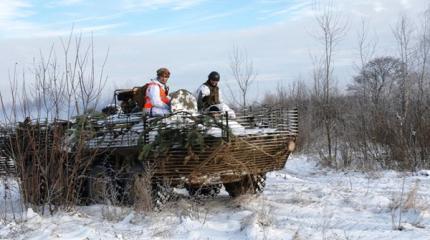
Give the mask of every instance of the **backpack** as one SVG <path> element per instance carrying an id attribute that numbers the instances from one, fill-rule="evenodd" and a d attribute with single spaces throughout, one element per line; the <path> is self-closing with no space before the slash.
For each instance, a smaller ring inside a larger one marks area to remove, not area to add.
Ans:
<path id="1" fill-rule="evenodd" d="M 147 83 L 141 87 L 134 87 L 133 90 L 133 99 L 139 107 L 141 109 L 144 107 L 146 98 L 146 93 L 147 89 L 150 84 L 151 83 Z"/>

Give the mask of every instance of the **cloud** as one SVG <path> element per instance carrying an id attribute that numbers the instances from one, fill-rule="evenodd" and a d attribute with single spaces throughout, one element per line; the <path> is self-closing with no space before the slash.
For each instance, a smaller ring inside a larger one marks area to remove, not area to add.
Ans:
<path id="1" fill-rule="evenodd" d="M 5 23 L 9 23 L 9 21 L 13 20 L 18 18 L 25 17 L 31 14 L 30 12 L 24 11 L 27 9 L 31 7 L 31 5 L 24 1 L 18 0 L 4 0 L 0 1 L 0 24 L 4 25 Z"/>
<path id="2" fill-rule="evenodd" d="M 191 8 L 204 2 L 206 0 L 190 0 L 186 1 L 178 0 L 132 0 L 110 1 L 98 1 L 88 2 L 81 0 L 68 0 L 50 1 L 44 4 L 34 5 L 30 4 L 32 0 L 0 0 L 0 37 L 5 38 L 21 38 L 42 37 L 59 36 L 68 34 L 73 25 L 76 31 L 83 32 L 94 31 L 98 34 L 105 33 L 120 26 L 128 25 L 127 31 L 132 32 L 137 28 L 131 20 L 135 17 L 128 17 L 143 11 L 157 10 L 162 8 L 177 11 Z M 155 34 L 164 31 L 180 29 L 186 26 L 191 26 L 194 22 L 184 22 L 172 21 L 171 26 L 160 26 L 155 29 L 146 29 L 134 35 L 144 34 L 142 35 Z M 56 21 L 47 21 L 40 16 L 45 15 L 48 17 L 56 17 Z M 80 11 L 77 7 L 81 4 L 86 4 L 86 9 Z M 208 21 L 210 17 L 216 18 L 216 16 L 205 17 Z M 195 21 L 198 22 L 203 21 L 203 19 Z M 94 14 L 88 15 L 89 12 Z"/>
<path id="3" fill-rule="evenodd" d="M 80 4 L 84 2 L 84 0 L 56 0 L 58 1 L 54 1 L 49 4 L 53 7 L 58 6 L 71 6 Z"/>
<path id="4" fill-rule="evenodd" d="M 124 23 L 100 24 L 93 25 L 87 26 L 76 26 L 70 25 L 70 27 L 56 28 L 46 28 L 42 25 L 39 25 L 28 22 L 22 21 L 15 21 L 13 26 L 7 27 L 9 26 L 3 27 L 2 31 L 8 35 L 3 38 L 9 39 L 20 38 L 26 39 L 37 38 L 43 38 L 63 36 L 67 36 L 74 28 L 74 32 L 83 33 L 94 33 L 94 35 L 104 34 L 109 30 L 120 27 Z"/>
<path id="5" fill-rule="evenodd" d="M 267 15 L 273 16 L 286 15 L 286 14 L 291 16 L 292 15 L 300 15 L 301 13 L 305 11 L 309 11 L 310 6 L 312 5 L 312 1 L 301 1 L 297 2 L 297 1 L 291 5 L 288 6 L 288 7 L 281 9 L 277 9 Z"/>
<path id="6" fill-rule="evenodd" d="M 148 30 L 137 32 L 128 35 L 133 36 L 150 35 L 163 32 L 167 32 L 172 30 L 176 28 L 173 27 L 163 27 L 159 28 L 153 28 Z"/>
<path id="7" fill-rule="evenodd" d="M 406 8 L 411 8 L 412 6 L 410 1 L 408 0 L 401 0 L 401 4 Z"/>
<path id="8" fill-rule="evenodd" d="M 115 15 L 96 17 L 89 17 L 59 21 L 54 21 L 50 23 L 43 23 L 37 22 L 33 15 L 42 13 L 35 11 L 40 10 L 40 6 L 31 5 L 27 0 L 0 0 L 0 37 L 8 39 L 19 38 L 27 38 L 59 36 L 68 35 L 74 25 L 75 32 L 95 32 L 96 34 L 105 33 L 110 29 L 114 29 L 124 24 L 122 22 L 118 22 L 98 21 L 101 23 L 94 23 L 91 21 L 100 20 L 104 20 L 115 17 Z M 83 0 L 65 0 L 61 1 L 58 1 L 47 3 L 47 7 L 56 7 L 62 5 L 66 5 L 68 6 L 83 3 Z"/>
<path id="9" fill-rule="evenodd" d="M 34 38 L 46 38 L 53 37 L 66 36 L 70 35 L 70 34 L 73 28 L 73 32 L 81 34 L 85 34 L 90 33 L 97 36 L 98 35 L 106 33 L 109 30 L 120 27 L 123 23 L 115 23 L 113 24 L 102 24 L 98 25 L 84 26 L 67 29 L 49 30 L 51 29 L 41 29 L 37 32 L 33 32 L 31 37 Z"/>
<path id="10" fill-rule="evenodd" d="M 17 0 L 2 0 L 0 3 L 0 36 L 6 34 L 3 30 L 13 28 L 13 26 L 17 26 L 18 28 L 22 28 L 26 23 L 21 20 L 21 19 L 26 17 L 32 15 L 32 12 L 30 11 L 31 5 L 23 1 Z"/>
<path id="11" fill-rule="evenodd" d="M 130 34 L 131 36 L 150 35 L 159 33 L 164 32 L 170 32 L 182 29 L 196 25 L 198 23 L 200 23 L 217 19 L 226 17 L 232 15 L 237 10 L 233 10 L 235 11 L 226 12 L 218 14 L 208 15 L 198 18 L 191 20 L 193 21 L 188 21 L 171 25 L 167 27 L 162 27 L 149 29 L 144 31 L 136 32 Z"/>
<path id="12" fill-rule="evenodd" d="M 376 12 L 380 12 L 385 10 L 386 8 L 381 4 L 383 3 L 378 2 L 374 2 L 373 5 L 373 10 Z"/>
<path id="13" fill-rule="evenodd" d="M 207 0 L 186 0 L 188 1 L 180 0 L 122 0 L 124 8 L 127 9 L 131 9 L 152 10 L 162 8 L 166 8 L 174 10 L 181 10 L 190 8 L 198 5 L 202 3 Z"/>
<path id="14" fill-rule="evenodd" d="M 12 37 L 16 37 L 15 33 L 25 31 L 31 29 L 31 30 L 38 29 L 36 25 L 30 22 L 25 21 L 25 17 L 26 18 L 33 15 L 32 9 L 32 5 L 25 1 L 19 0 L 2 0 L 0 3 L 0 36 L 4 38 Z"/>
<path id="15" fill-rule="evenodd" d="M 204 2 L 204 0 L 191 0 L 185 1 L 181 0 L 183 1 L 177 1 L 177 4 L 172 8 L 175 10 L 180 10 L 190 8 L 194 6 L 198 5 Z"/>
<path id="16" fill-rule="evenodd" d="M 288 84 L 300 75 L 307 79 L 312 69 L 312 63 L 309 57 L 310 52 L 316 55 L 321 52 L 321 46 L 308 32 L 316 32 L 314 16 L 308 15 L 312 8 L 304 4 L 309 1 L 296 1 L 297 5 L 282 8 L 278 5 L 286 2 L 278 1 L 277 11 L 288 9 L 298 16 L 293 22 L 289 13 L 275 15 L 273 18 L 285 19 L 280 23 L 275 24 L 269 21 L 260 25 L 241 28 L 218 29 L 216 32 L 206 31 L 190 33 L 186 28 L 195 25 L 203 28 L 211 24 L 213 20 L 225 18 L 234 23 L 238 14 L 231 14 L 224 12 L 214 15 L 201 15 L 201 18 L 159 26 L 142 32 L 146 36 L 138 36 L 127 34 L 113 36 L 108 34 L 95 37 L 95 44 L 98 50 L 110 49 L 107 70 L 109 74 L 109 85 L 124 88 L 141 85 L 154 75 L 154 70 L 164 65 L 172 70 L 171 89 L 184 88 L 194 90 L 207 76 L 210 71 L 217 70 L 222 74 L 223 82 L 232 80 L 228 64 L 228 57 L 234 43 L 247 49 L 249 55 L 254 61 L 254 65 L 259 75 L 251 94 L 273 90 L 277 82 Z M 401 0 L 358 0 L 353 2 L 341 3 L 338 6 L 342 14 L 351 18 L 350 34 L 339 44 L 335 56 L 335 71 L 340 87 L 346 85 L 354 73 L 353 63 L 357 56 L 357 41 L 354 27 L 358 26 L 361 19 L 355 16 L 367 16 L 369 21 L 370 32 L 376 31 L 382 40 L 377 47 L 377 55 L 392 55 L 396 53 L 390 49 L 394 46 L 391 28 L 397 22 L 397 18 L 402 11 L 407 11 L 409 16 L 416 17 L 420 15 L 427 0 L 409 0 L 410 8 L 405 8 Z M 37 56 L 39 48 L 46 52 L 55 38 L 36 41 L 32 37 L 18 42 L 14 39 L 0 39 L 0 83 L 2 87 L 7 77 L 7 70 L 14 66 L 14 62 L 31 63 L 33 56 Z M 18 25 L 13 25 L 15 33 L 32 35 L 39 31 L 40 36 L 46 34 L 52 36 L 60 33 L 69 34 L 70 25 L 64 30 L 58 25 L 33 25 L 29 22 L 17 21 Z M 125 22 L 111 21 L 99 21 L 97 25 L 92 23 L 91 17 L 82 20 L 82 26 L 76 27 L 74 32 L 79 32 L 79 28 L 89 31 L 99 31 L 103 33 L 113 29 L 120 29 Z M 176 5 L 170 1 L 156 1 L 159 7 L 167 7 L 173 9 Z M 28 7 L 21 7 L 9 18 L 16 18 L 21 8 L 28 11 Z M 264 14 L 275 12 L 273 7 Z M 232 8 L 231 12 L 238 11 L 238 8 Z M 256 15 L 265 9 L 261 8 Z M 168 31 L 170 34 L 160 34 Z M 104 17 L 109 18 L 109 13 Z M 248 9 L 242 11 L 248 13 Z"/>

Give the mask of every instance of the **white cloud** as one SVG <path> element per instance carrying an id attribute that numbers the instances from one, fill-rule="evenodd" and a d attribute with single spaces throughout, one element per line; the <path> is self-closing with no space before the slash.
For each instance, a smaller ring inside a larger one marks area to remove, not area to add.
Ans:
<path id="1" fill-rule="evenodd" d="M 163 32 L 165 32 L 175 29 L 172 27 L 163 27 L 161 28 L 155 28 L 143 31 L 137 32 L 130 34 L 130 36 L 135 36 L 146 35 L 150 35 Z"/>
<path id="2" fill-rule="evenodd" d="M 45 24 L 38 24 L 30 21 L 28 17 L 32 16 L 35 6 L 23 0 L 0 0 L 0 37 L 8 39 L 19 38 L 25 38 L 46 37 L 68 35 L 70 32 L 73 25 L 74 25 L 75 32 L 93 32 L 95 33 L 106 32 L 106 30 L 115 28 L 123 24 L 120 23 L 111 23 L 91 25 L 78 24 L 78 23 L 97 19 L 108 18 L 112 16 L 94 17 L 88 17 L 88 18 L 59 22 L 61 21 L 54 21 L 53 23 Z M 82 3 L 84 0 L 65 0 L 61 1 L 56 1 L 55 4 L 59 5 L 64 4 L 68 5 Z"/>
<path id="3" fill-rule="evenodd" d="M 379 2 L 375 1 L 373 4 L 373 10 L 376 12 L 380 12 L 385 10 L 386 9 L 381 2 Z"/>
<path id="4" fill-rule="evenodd" d="M 401 4 L 406 8 L 411 8 L 412 6 L 410 1 L 408 0 L 401 0 Z"/>
<path id="5" fill-rule="evenodd" d="M 276 16 L 289 14 L 287 15 L 297 15 L 304 11 L 308 11 L 311 5 L 312 5 L 312 1 L 307 0 L 305 1 L 300 1 L 293 4 L 283 9 L 272 11 L 274 12 L 269 13 L 270 16 Z"/>
<path id="6" fill-rule="evenodd" d="M 71 5 L 81 3 L 85 0 L 62 0 L 58 2 L 62 3 L 60 4 L 67 5 Z"/>
<path id="7" fill-rule="evenodd" d="M 31 5 L 23 1 L 15 0 L 2 0 L 0 3 L 0 36 L 5 35 L 7 33 L 6 29 L 10 29 L 15 27 L 22 28 L 28 24 L 22 21 L 21 19 L 28 16 L 32 14 L 30 10 Z"/>
<path id="8" fill-rule="evenodd" d="M 49 37 L 66 36 L 70 34 L 73 25 L 68 26 L 70 27 L 54 28 L 46 27 L 42 25 L 39 25 L 28 22 L 22 21 L 15 21 L 12 26 L 4 26 L 0 32 L 4 34 L 4 38 L 9 39 L 15 39 L 20 38 L 24 39 L 41 38 Z M 86 26 L 74 25 L 74 32 L 83 33 L 88 33 L 90 32 L 96 35 L 104 33 L 108 30 L 116 28 L 122 25 L 122 23 L 114 23 L 110 24 L 102 24 Z"/>
<path id="9" fill-rule="evenodd" d="M 122 0 L 123 2 L 123 6 L 127 9 L 138 9 L 147 10 L 152 9 L 167 8 L 175 10 L 180 10 L 190 8 L 200 4 L 206 0 Z"/>
<path id="10" fill-rule="evenodd" d="M 41 30 L 37 25 L 32 23 L 25 20 L 25 18 L 32 15 L 32 5 L 25 1 L 17 0 L 2 0 L 0 3 L 0 36 L 7 38 L 11 38 L 23 36 L 31 36 L 33 32 L 38 32 Z"/>
<path id="11" fill-rule="evenodd" d="M 7 23 L 12 20 L 30 15 L 30 12 L 26 12 L 25 10 L 32 6 L 24 1 L 18 0 L 3 0 L 1 1 L 0 2 L 0 25 L 3 24 Z"/>
<path id="12" fill-rule="evenodd" d="M 55 0 L 46 3 L 46 6 L 52 8 L 59 7 L 66 7 L 79 5 L 85 3 L 85 0 Z"/>
<path id="13" fill-rule="evenodd" d="M 122 25 L 122 23 L 116 23 L 114 24 L 104 24 L 88 26 L 84 27 L 85 26 L 75 27 L 73 28 L 73 32 L 78 33 L 92 33 L 95 35 L 99 35 L 106 32 L 108 30 L 116 28 Z M 46 29 L 40 29 L 39 31 L 35 32 L 31 32 L 31 37 L 34 38 L 43 38 L 52 37 L 67 36 L 71 33 L 72 29 L 72 28 L 68 29 L 63 29 L 54 30 Z M 25 35 L 20 37 L 25 38 Z"/>
<path id="14" fill-rule="evenodd" d="M 17 0 L 2 0 L 0 3 L 0 36 L 6 38 L 10 37 L 14 37 L 16 35 L 13 33 L 24 31 L 28 29 L 34 30 L 39 28 L 31 23 L 24 20 L 27 17 L 33 14 L 31 10 L 32 5 L 25 1 Z"/>
<path id="15" fill-rule="evenodd" d="M 187 27 L 194 26 L 198 23 L 200 23 L 208 21 L 225 17 L 232 15 L 236 11 L 229 11 L 231 12 L 226 12 L 218 14 L 209 15 L 202 17 L 191 20 L 193 21 L 183 22 L 178 24 L 174 24 L 170 26 L 151 29 L 130 34 L 132 36 L 148 35 L 155 34 L 162 32 L 170 32 L 182 29 Z"/>
<path id="16" fill-rule="evenodd" d="M 185 33 L 178 31 L 173 34 L 155 34 L 172 30 L 170 25 L 144 32 L 153 36 L 98 36 L 95 43 L 98 50 L 110 49 L 107 70 L 109 74 L 109 84 L 120 88 L 141 85 L 154 75 L 155 70 L 162 65 L 172 69 L 171 89 L 186 88 L 193 90 L 202 82 L 210 71 L 217 70 L 222 74 L 222 81 L 230 81 L 231 77 L 228 67 L 228 56 L 234 43 L 246 48 L 253 59 L 255 67 L 259 74 L 257 82 L 253 89 L 259 92 L 269 91 L 281 80 L 288 84 L 300 75 L 307 79 L 311 70 L 312 64 L 309 58 L 309 51 L 318 54 L 322 47 L 307 33 L 315 31 L 315 20 L 309 13 L 312 9 L 298 5 L 292 8 L 299 17 L 293 21 L 286 20 L 279 24 L 268 26 L 250 27 L 246 30 L 223 31 L 212 33 Z M 367 16 L 371 27 L 370 32 L 377 31 L 379 39 L 383 39 L 377 47 L 377 55 L 396 54 L 389 48 L 393 46 L 393 38 L 391 28 L 396 22 L 400 12 L 405 11 L 413 18 L 419 16 L 428 0 L 408 0 L 411 8 L 405 9 L 401 0 L 357 0 L 357 1 L 339 4 L 340 13 L 350 17 L 351 25 L 350 33 L 338 47 L 335 57 L 335 73 L 339 81 L 340 88 L 346 84 L 354 73 L 353 63 L 357 55 L 355 28 L 363 16 Z M 32 38 L 18 43 L 14 40 L 0 40 L 0 84 L 4 83 L 3 79 L 7 79 L 7 69 L 13 67 L 14 62 L 26 63 L 31 62 L 33 56 L 37 56 L 39 47 L 48 52 L 51 40 L 39 40 L 37 44 Z M 80 26 L 87 31 L 103 31 L 121 26 L 114 24 L 107 24 L 92 27 Z M 60 33 L 52 26 L 39 28 L 41 34 L 55 35 Z M 30 29 L 31 25 L 22 23 L 13 27 L 23 29 L 33 34 L 35 30 Z M 165 6 L 173 7 L 172 1 L 164 1 Z M 208 19 L 225 16 L 206 16 Z M 204 17 L 199 23 L 206 23 Z M 173 30 L 183 27 L 176 25 Z M 65 30 L 63 34 L 67 34 L 71 31 Z M 75 32 L 79 32 L 79 28 L 75 27 Z M 163 1 L 157 1 L 160 5 Z"/>
<path id="17" fill-rule="evenodd" d="M 175 10 L 178 10 L 190 8 L 197 5 L 205 1 L 203 0 L 189 0 L 185 1 L 184 0 L 180 1 L 177 1 L 176 5 L 172 8 Z"/>

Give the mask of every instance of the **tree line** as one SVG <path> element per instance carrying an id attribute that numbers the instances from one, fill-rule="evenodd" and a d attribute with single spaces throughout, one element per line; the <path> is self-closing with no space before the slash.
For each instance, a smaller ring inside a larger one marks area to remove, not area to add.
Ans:
<path id="1" fill-rule="evenodd" d="M 297 105 L 300 112 L 300 146 L 302 151 L 318 153 L 321 157 L 323 163 L 337 168 L 354 165 L 367 169 L 383 167 L 411 170 L 430 167 L 430 66 L 428 62 L 430 50 L 430 9 L 426 10 L 420 23 L 416 26 L 405 16 L 399 17 L 396 25 L 391 28 L 396 50 L 390 55 L 376 56 L 377 43 L 369 37 L 368 26 L 364 20 L 357 34 L 357 51 L 360 62 L 350 84 L 345 91 L 340 91 L 336 86 L 333 70 L 336 65 L 334 54 L 338 49 L 338 45 L 348 30 L 348 24 L 333 9 L 332 5 L 322 7 L 315 19 L 319 30 L 316 36 L 322 50 L 320 55 L 312 56 L 314 64 L 311 80 L 298 80 L 289 85 L 279 84 L 275 93 L 267 93 L 260 105 L 271 106 Z"/>

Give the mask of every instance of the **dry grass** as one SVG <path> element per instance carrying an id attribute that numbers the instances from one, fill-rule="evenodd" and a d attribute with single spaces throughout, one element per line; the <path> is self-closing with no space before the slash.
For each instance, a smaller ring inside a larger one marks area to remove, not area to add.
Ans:
<path id="1" fill-rule="evenodd" d="M 136 175 L 133 180 L 132 191 L 132 196 L 134 204 L 134 209 L 139 212 L 149 212 L 153 210 L 154 206 L 153 207 L 152 186 L 152 181 L 151 181 L 153 174 L 152 168 L 148 166 L 142 173 Z"/>
<path id="2" fill-rule="evenodd" d="M 421 227 L 421 212 L 429 210 L 429 204 L 426 200 L 421 198 L 418 193 L 419 189 L 419 180 L 417 180 L 410 190 L 406 193 L 404 188 L 405 182 L 405 177 L 403 180 L 403 184 L 401 193 L 397 196 L 393 196 L 389 208 L 391 211 L 391 216 L 393 229 L 398 230 L 403 230 L 404 228 L 402 222 L 408 221 L 411 224 L 417 227 Z M 416 216 L 412 219 L 402 219 L 404 213 L 412 213 Z"/>
<path id="3" fill-rule="evenodd" d="M 102 214 L 101 212 L 103 218 L 109 221 L 119 221 L 123 219 L 124 219 L 124 217 L 131 213 L 131 210 L 132 209 L 123 207 L 110 205 L 104 205 L 101 210 L 102 210 Z"/>
<path id="4" fill-rule="evenodd" d="M 302 239 L 299 234 L 299 230 L 298 228 L 292 237 L 292 240 L 302 240 Z"/>
<path id="5" fill-rule="evenodd" d="M 418 180 L 417 179 L 414 185 L 407 194 L 406 198 L 404 202 L 403 207 L 405 210 L 410 209 L 416 209 L 421 211 L 425 211 L 429 209 L 429 204 L 418 195 L 419 185 L 420 181 Z"/>

